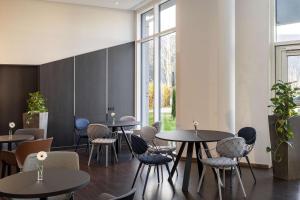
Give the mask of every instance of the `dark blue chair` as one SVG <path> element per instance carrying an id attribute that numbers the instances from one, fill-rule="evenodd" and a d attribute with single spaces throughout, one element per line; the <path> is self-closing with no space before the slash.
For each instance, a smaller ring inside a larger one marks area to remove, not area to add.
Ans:
<path id="1" fill-rule="evenodd" d="M 252 127 L 244 127 L 238 131 L 238 136 L 244 138 L 246 143 L 247 147 L 244 152 L 244 157 L 245 157 L 252 174 L 252 175 L 254 179 L 255 184 L 256 182 L 256 178 L 252 169 L 249 159 L 248 155 L 252 150 L 255 144 L 256 140 L 256 130 Z"/>
<path id="2" fill-rule="evenodd" d="M 77 141 L 75 151 L 77 152 L 78 147 L 80 143 L 80 140 L 83 138 L 87 140 L 87 149 L 89 146 L 89 144 L 87 132 L 87 128 L 90 123 L 88 119 L 84 118 L 74 117 L 74 132 L 77 137 Z"/>
<path id="3" fill-rule="evenodd" d="M 131 143 L 133 151 L 140 163 L 133 182 L 132 187 L 133 188 L 135 184 L 136 179 L 138 175 L 142 165 L 148 165 L 148 169 L 146 178 L 143 191 L 143 195 L 144 197 L 145 190 L 146 188 L 151 167 L 156 167 L 157 171 L 157 175 L 158 183 L 160 182 L 159 177 L 159 166 L 164 165 L 165 165 L 170 177 L 170 172 L 169 168 L 168 163 L 172 161 L 170 157 L 159 154 L 148 154 L 147 152 L 148 146 L 145 140 L 142 138 L 132 134 Z M 172 185 L 172 180 L 169 180 L 171 183 Z"/>

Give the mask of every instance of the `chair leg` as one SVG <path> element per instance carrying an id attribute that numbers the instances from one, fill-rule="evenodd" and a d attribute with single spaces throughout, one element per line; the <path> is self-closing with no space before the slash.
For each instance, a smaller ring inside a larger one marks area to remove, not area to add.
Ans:
<path id="1" fill-rule="evenodd" d="M 217 174 L 218 184 L 219 198 L 221 200 L 222 200 L 221 184 L 220 172 L 218 168 L 217 167 L 215 171 Z"/>
<path id="2" fill-rule="evenodd" d="M 256 178 L 253 171 L 252 167 L 250 163 L 249 158 L 248 156 L 245 156 L 246 159 L 251 172 L 254 179 L 255 184 L 256 182 Z"/>
<path id="3" fill-rule="evenodd" d="M 6 168 L 7 166 L 5 162 L 3 160 L 2 163 L 2 167 L 1 178 L 4 178 L 6 173 Z"/>
<path id="4" fill-rule="evenodd" d="M 173 163 L 175 163 L 175 158 L 173 153 L 171 153 L 171 158 L 172 156 Z M 176 167 L 176 173 L 178 177 L 178 171 Z"/>
<path id="5" fill-rule="evenodd" d="M 135 182 L 141 167 L 143 165 L 141 161 L 140 163 L 137 170 L 136 175 L 135 175 L 133 183 L 131 188 L 133 188 L 135 184 Z"/>
<path id="6" fill-rule="evenodd" d="M 204 164 L 201 176 L 198 187 L 198 190 L 196 191 L 200 192 L 201 186 L 203 181 L 204 175 L 206 171 L 206 167 Z"/>
<path id="7" fill-rule="evenodd" d="M 232 188 L 232 178 L 233 172 L 233 168 L 231 166 L 230 171 L 230 188 Z"/>
<path id="8" fill-rule="evenodd" d="M 92 145 L 89 157 L 88 166 L 90 166 L 90 163 L 93 152 L 94 148 L 94 144 L 92 144 Z"/>
<path id="9" fill-rule="evenodd" d="M 162 181 L 160 182 L 163 182 L 163 165 L 161 165 L 161 171 Z"/>
<path id="10" fill-rule="evenodd" d="M 223 170 L 223 188 L 225 188 L 225 177 L 226 179 L 225 175 L 226 177 L 225 171 L 225 167 Z"/>
<path id="11" fill-rule="evenodd" d="M 244 196 L 245 197 L 246 197 L 246 193 L 241 179 L 239 171 L 237 166 L 235 166 L 235 170 L 236 170 L 240 185 L 241 185 Z"/>
<path id="12" fill-rule="evenodd" d="M 168 172 L 169 177 L 171 177 L 171 174 L 168 163 L 165 164 L 165 165 Z M 169 183 L 170 181 L 172 185 L 173 184 L 172 179 L 168 179 Z"/>
<path id="13" fill-rule="evenodd" d="M 106 167 L 108 167 L 108 145 L 105 145 L 105 149 L 106 157 L 105 155 L 106 159 Z"/>
<path id="14" fill-rule="evenodd" d="M 97 154 L 97 159 L 96 157 L 97 163 L 99 163 L 100 155 L 99 156 L 100 152 L 100 145 L 97 146 L 97 152 L 96 150 Z"/>
<path id="15" fill-rule="evenodd" d="M 78 136 L 77 143 L 75 148 L 75 152 L 77 152 L 78 147 L 80 143 L 81 138 L 82 137 Z"/>
<path id="16" fill-rule="evenodd" d="M 242 178 L 242 174 L 241 169 L 239 163 L 239 162 L 238 160 L 238 164 L 237 164 L 240 175 Z"/>
<path id="17" fill-rule="evenodd" d="M 158 184 L 160 184 L 159 171 L 159 167 L 160 166 L 156 165 L 157 173 Z"/>
<path id="18" fill-rule="evenodd" d="M 112 145 L 114 153 L 115 159 L 118 163 L 118 157 L 116 151 L 116 149 L 114 143 Z"/>
<path id="19" fill-rule="evenodd" d="M 144 196 L 145 190 L 147 185 L 149 174 L 151 170 L 151 165 L 149 165 L 148 168 L 148 170 L 145 182 L 142 196 Z"/>

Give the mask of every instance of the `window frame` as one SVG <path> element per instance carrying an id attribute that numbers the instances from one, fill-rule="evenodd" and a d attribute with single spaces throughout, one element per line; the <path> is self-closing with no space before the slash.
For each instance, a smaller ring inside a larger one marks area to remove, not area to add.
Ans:
<path id="1" fill-rule="evenodd" d="M 136 38 L 135 42 L 136 46 L 136 73 L 135 77 L 136 83 L 136 97 L 135 114 L 137 118 L 141 123 L 142 125 L 146 125 L 142 118 L 142 85 L 142 44 L 148 41 L 153 40 L 154 46 L 154 62 L 153 60 L 154 66 L 154 97 L 159 97 L 159 98 L 154 98 L 154 121 L 160 121 L 160 90 L 160 37 L 162 37 L 169 34 L 176 33 L 176 26 L 165 30 L 160 32 L 160 5 L 161 5 L 171 0 L 162 0 L 155 3 L 153 3 L 146 8 L 140 10 L 136 12 Z M 154 13 L 154 28 L 153 35 L 150 35 L 142 39 L 142 15 L 148 12 L 153 9 Z M 176 0 L 174 1 L 176 5 Z"/>

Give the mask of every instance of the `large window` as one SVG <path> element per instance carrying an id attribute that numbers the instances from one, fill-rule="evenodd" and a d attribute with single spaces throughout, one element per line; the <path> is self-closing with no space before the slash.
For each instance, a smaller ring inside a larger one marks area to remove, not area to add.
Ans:
<path id="1" fill-rule="evenodd" d="M 300 7 L 300 1 L 298 0 L 276 0 L 276 41 L 278 42 L 293 41 L 300 40 L 300 11 L 299 13 Z"/>
<path id="2" fill-rule="evenodd" d="M 160 121 L 162 130 L 167 131 L 172 130 L 176 128 L 176 7 L 175 0 L 169 0 L 155 5 L 147 10 L 138 14 L 137 43 L 137 61 L 138 72 L 139 88 L 137 101 L 139 101 L 137 110 L 143 125 L 150 125 L 156 121 Z"/>

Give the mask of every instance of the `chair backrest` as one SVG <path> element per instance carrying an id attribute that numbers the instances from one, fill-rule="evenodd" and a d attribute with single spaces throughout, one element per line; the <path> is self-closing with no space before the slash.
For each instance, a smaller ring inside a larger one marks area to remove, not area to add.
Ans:
<path id="1" fill-rule="evenodd" d="M 23 129 L 17 129 L 14 134 L 17 135 L 30 135 L 34 136 L 34 138 L 35 140 L 40 139 L 44 139 L 44 131 L 43 129 L 35 128 L 25 128 Z"/>
<path id="2" fill-rule="evenodd" d="M 19 168 L 22 168 L 25 160 L 28 155 L 33 153 L 37 153 L 41 151 L 49 152 L 50 151 L 53 139 L 54 138 L 50 138 L 42 140 L 26 141 L 24 142 L 19 144 L 17 147 L 16 152 L 15 151 L 16 158 Z"/>
<path id="3" fill-rule="evenodd" d="M 157 133 L 157 129 L 155 127 L 149 126 L 146 126 L 142 127 L 142 128 L 140 132 L 141 137 L 149 144 L 149 143 L 153 144 L 155 137 L 155 136 Z"/>
<path id="4" fill-rule="evenodd" d="M 79 130 L 83 130 L 87 129 L 88 125 L 90 124 L 89 120 L 85 118 L 75 117 L 74 120 L 74 125 L 75 129 L 81 131 Z"/>
<path id="5" fill-rule="evenodd" d="M 136 120 L 137 119 L 133 116 L 124 116 L 120 117 L 119 121 L 122 122 L 135 122 Z M 127 126 L 129 127 L 125 127 L 122 129 L 126 130 L 130 130 L 136 126 Z"/>
<path id="6" fill-rule="evenodd" d="M 89 124 L 87 130 L 87 134 L 90 140 L 93 140 L 99 138 L 104 138 L 109 137 L 110 132 L 109 128 L 105 125 L 101 124 Z"/>
<path id="7" fill-rule="evenodd" d="M 146 142 L 143 138 L 140 137 L 135 135 L 131 135 L 131 141 L 132 149 L 134 152 L 134 153 L 138 155 L 143 154 L 147 151 L 148 147 L 148 146 Z"/>
<path id="8" fill-rule="evenodd" d="M 245 151 L 246 145 L 244 138 L 238 137 L 231 137 L 222 140 L 217 143 L 216 150 L 220 155 L 221 156 L 231 158 L 243 157 Z"/>
<path id="9" fill-rule="evenodd" d="M 75 170 L 79 170 L 79 157 L 77 153 L 76 152 L 62 151 L 53 151 L 47 153 L 47 157 L 43 164 L 44 168 L 63 168 Z M 37 170 L 38 163 L 37 158 L 37 153 L 33 153 L 33 154 L 28 155 L 24 163 L 22 171 L 30 171 Z"/>
<path id="10" fill-rule="evenodd" d="M 113 198 L 112 200 L 133 200 L 135 195 L 136 190 L 134 187 L 132 190 L 125 194 L 118 197 Z"/>
<path id="11" fill-rule="evenodd" d="M 238 136 L 244 138 L 247 145 L 253 145 L 256 141 L 256 130 L 252 127 L 243 127 L 245 128 L 241 128 L 238 132 Z"/>
<path id="12" fill-rule="evenodd" d="M 155 122 L 151 125 L 156 128 L 158 134 L 161 130 L 161 122 L 157 121 L 158 122 Z"/>

